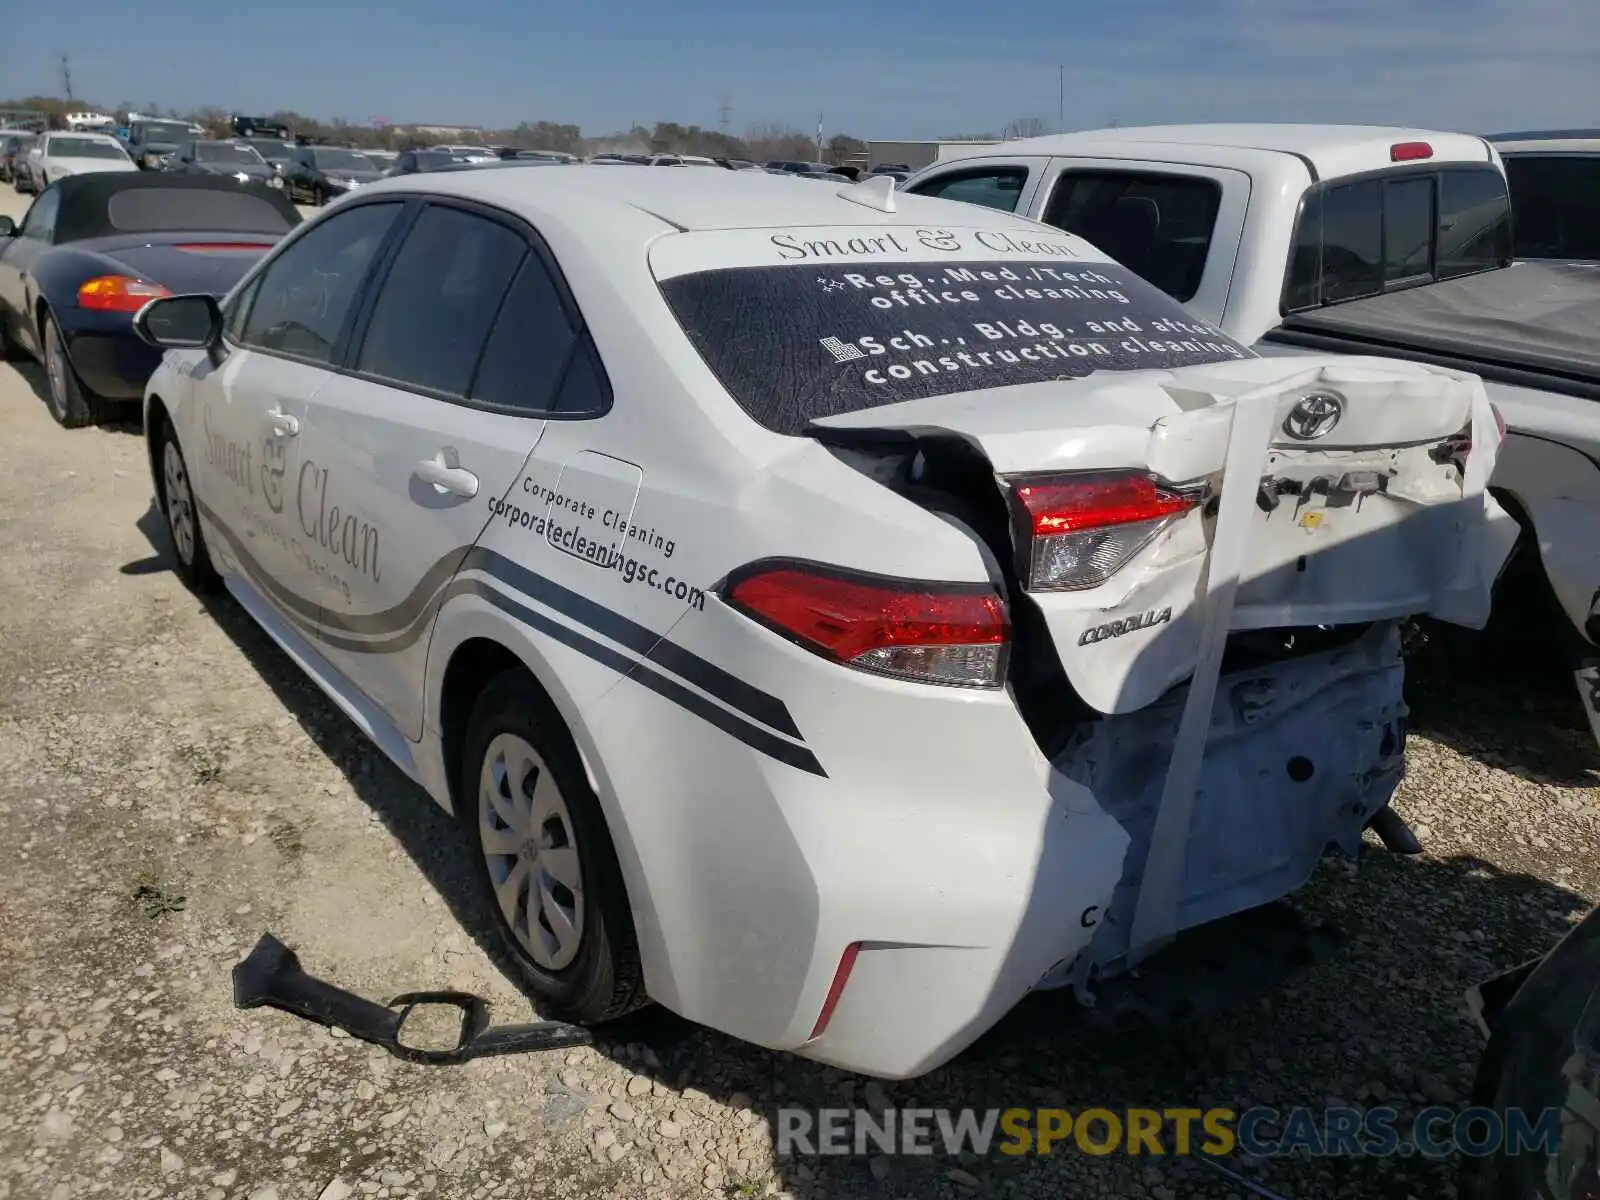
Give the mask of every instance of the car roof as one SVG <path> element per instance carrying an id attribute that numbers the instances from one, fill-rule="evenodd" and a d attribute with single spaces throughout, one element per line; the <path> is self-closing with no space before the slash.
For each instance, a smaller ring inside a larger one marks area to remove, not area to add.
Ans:
<path id="1" fill-rule="evenodd" d="M 364 196 L 392 190 L 435 192 L 481 200 L 535 220 L 548 215 L 592 227 L 611 214 L 646 213 L 682 230 L 757 229 L 787 226 L 912 226 L 933 221 L 973 226 L 1032 224 L 1027 218 L 949 201 L 894 193 L 895 212 L 887 213 L 839 195 L 854 185 L 805 187 L 759 172 L 713 171 L 664 171 L 646 166 L 578 164 L 559 171 L 484 171 L 438 172 L 383 181 L 362 190 Z"/>
<path id="2" fill-rule="evenodd" d="M 265 200 L 283 216 L 291 229 L 302 222 L 299 214 L 280 191 L 258 184 L 239 185 L 229 177 L 168 172 L 119 171 L 67 176 L 52 186 L 61 196 L 56 223 L 57 243 L 121 234 L 110 221 L 109 206 L 112 197 L 123 192 L 144 189 L 199 191 L 220 191 L 235 195 L 250 194 Z"/>
<path id="3" fill-rule="evenodd" d="M 1022 156 L 1070 156 L 1094 149 L 1102 151 L 1130 143 L 1281 153 L 1308 160 L 1323 178 L 1351 174 L 1390 164 L 1389 148 L 1397 142 L 1426 141 L 1434 148 L 1434 161 L 1489 161 L 1489 150 L 1481 136 L 1407 127 L 1268 123 L 1198 123 L 1190 124 L 1114 128 L 1049 135 L 974 148 L 973 153 L 941 159 L 938 165 L 974 158 Z"/>
<path id="4" fill-rule="evenodd" d="M 1600 129 L 1569 129 L 1565 130 L 1525 131 L 1489 135 L 1488 139 L 1501 154 L 1515 155 L 1521 153 L 1571 153 L 1587 154 L 1600 153 Z"/>

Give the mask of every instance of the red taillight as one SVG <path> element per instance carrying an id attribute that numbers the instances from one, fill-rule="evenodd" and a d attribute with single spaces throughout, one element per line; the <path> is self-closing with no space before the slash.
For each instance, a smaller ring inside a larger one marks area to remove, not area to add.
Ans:
<path id="1" fill-rule="evenodd" d="M 170 292 L 162 286 L 125 276 L 113 275 L 94 278 L 82 284 L 78 289 L 77 300 L 79 307 L 99 311 L 135 313 L 152 299 L 168 296 Z"/>
<path id="2" fill-rule="evenodd" d="M 997 687 L 1002 683 L 1010 626 L 1004 601 L 991 587 L 905 582 L 786 562 L 755 566 L 733 576 L 725 590 L 725 599 L 733 606 L 801 646 L 830 659 L 879 674 L 918 681 L 962 686 Z"/>
<path id="3" fill-rule="evenodd" d="M 1428 142 L 1415 141 L 1392 144 L 1391 149 L 1391 162 L 1404 162 L 1431 159 L 1434 150 Z"/>
<path id="4" fill-rule="evenodd" d="M 1026 560 L 1029 590 L 1077 590 L 1100 586 L 1171 522 L 1199 505 L 1205 497 L 1204 489 L 1180 489 L 1144 472 L 1106 472 L 1013 482 L 1013 495 L 1028 537 Z"/>
<path id="5" fill-rule="evenodd" d="M 815 1039 L 824 1032 L 841 997 L 861 948 L 861 943 L 851 943 L 844 951 L 816 1022 L 810 1035 L 810 1039 Z"/>

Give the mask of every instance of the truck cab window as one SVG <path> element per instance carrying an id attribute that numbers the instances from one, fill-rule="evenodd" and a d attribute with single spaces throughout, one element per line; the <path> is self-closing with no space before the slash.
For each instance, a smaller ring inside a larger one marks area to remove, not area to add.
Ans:
<path id="1" fill-rule="evenodd" d="M 1504 181 L 1496 170 L 1483 167 L 1463 167 L 1385 177 L 1373 177 L 1313 189 L 1306 195 L 1295 234 L 1282 303 L 1284 313 L 1375 295 L 1394 287 L 1456 277 L 1504 265 L 1510 258 L 1510 206 Z"/>
<path id="2" fill-rule="evenodd" d="M 1505 161 L 1515 212 L 1515 251 L 1518 258 L 1600 260 L 1600 223 L 1593 215 L 1600 210 L 1600 155 L 1525 154 L 1507 156 Z"/>
<path id="3" fill-rule="evenodd" d="M 1198 176 L 1116 171 L 1071 171 L 1063 172 L 1042 218 L 1048 223 L 1083 238 L 1181 303 L 1191 300 L 1199 290 L 1222 197 L 1222 188 L 1215 180 Z"/>
<path id="4" fill-rule="evenodd" d="M 942 175 L 919 185 L 913 191 L 917 194 L 977 204 L 1007 212 L 1014 212 L 1022 195 L 1027 176 L 1026 168 L 1019 167 L 999 167 Z"/>

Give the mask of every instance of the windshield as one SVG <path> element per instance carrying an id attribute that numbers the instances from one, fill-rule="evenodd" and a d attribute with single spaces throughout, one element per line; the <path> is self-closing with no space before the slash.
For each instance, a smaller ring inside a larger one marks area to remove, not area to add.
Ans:
<path id="1" fill-rule="evenodd" d="M 293 148 L 289 143 L 275 139 L 248 139 L 247 144 L 259 153 L 264 159 L 271 158 L 285 159 L 291 156 Z"/>
<path id="2" fill-rule="evenodd" d="M 692 343 L 738 404 L 758 423 L 779 433 L 800 434 L 811 420 L 927 397 L 1085 376 L 1097 370 L 1159 369 L 1255 357 L 1251 352 L 1185 311 L 1175 301 L 1077 238 L 1025 227 L 936 230 L 876 227 L 683 234 L 659 242 L 650 259 L 664 297 Z"/>
<path id="3" fill-rule="evenodd" d="M 121 160 L 126 160 L 127 156 L 116 143 L 85 137 L 51 137 L 46 144 L 46 151 L 51 157 Z"/>
<path id="4" fill-rule="evenodd" d="M 174 122 L 146 122 L 139 127 L 139 135 L 142 141 L 167 142 L 178 143 L 192 138 L 192 132 L 186 124 Z"/>
<path id="5" fill-rule="evenodd" d="M 316 149 L 311 153 L 316 166 L 322 170 L 373 171 L 378 169 L 365 155 L 345 149 Z"/>
<path id="6" fill-rule="evenodd" d="M 199 143 L 196 148 L 197 160 L 203 162 L 231 163 L 261 165 L 265 162 L 253 147 L 245 145 L 238 145 L 230 143 Z"/>

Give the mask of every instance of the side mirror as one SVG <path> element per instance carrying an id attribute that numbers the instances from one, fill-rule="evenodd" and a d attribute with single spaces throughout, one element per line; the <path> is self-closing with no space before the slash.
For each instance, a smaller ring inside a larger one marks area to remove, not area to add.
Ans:
<path id="1" fill-rule="evenodd" d="M 148 344 L 162 349 L 209 348 L 220 342 L 223 319 L 220 306 L 214 297 L 202 293 L 161 298 L 150 301 L 133 317 L 134 332 Z"/>
<path id="2" fill-rule="evenodd" d="M 17 232 L 17 226 L 12 217 L 0 215 L 0 238 L 10 238 L 15 236 Z"/>

